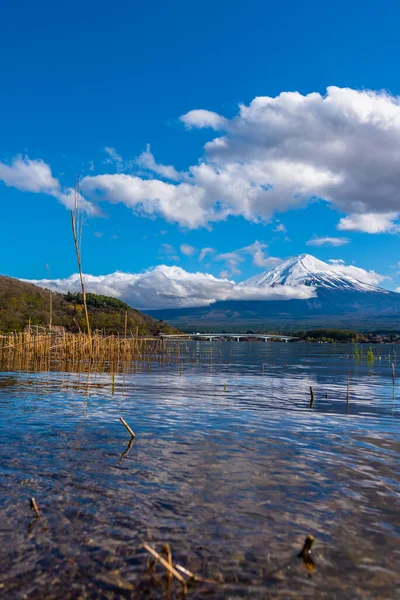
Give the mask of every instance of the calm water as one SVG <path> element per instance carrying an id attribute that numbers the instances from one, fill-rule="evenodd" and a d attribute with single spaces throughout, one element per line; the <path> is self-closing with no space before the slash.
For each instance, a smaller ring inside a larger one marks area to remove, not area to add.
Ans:
<path id="1" fill-rule="evenodd" d="M 168 598 L 166 572 L 158 565 L 152 574 L 146 573 L 148 555 L 142 547 L 143 540 L 159 550 L 165 542 L 170 542 L 174 560 L 202 577 L 217 580 L 218 584 L 198 583 L 189 591 L 189 598 L 350 598 L 400 598 L 400 417 L 400 377 L 393 387 L 391 363 L 395 357 L 391 346 L 374 347 L 376 358 L 372 365 L 349 357 L 353 348 L 345 346 L 272 343 L 199 343 L 188 344 L 188 357 L 179 363 L 146 366 L 139 373 L 115 376 L 114 386 L 110 374 L 32 373 L 0 373 L 0 593 L 6 598 Z M 316 537 L 313 555 L 316 565 L 312 577 L 297 555 L 308 533 Z M 129 450 L 129 435 L 118 419 L 122 415 L 138 436 Z M 43 516 L 36 521 L 28 503 L 34 495 Z M 171 598 L 181 598 L 179 585 L 172 585 Z M 316 398 L 310 410 L 310 385 Z M 349 402 L 345 398 L 350 368 Z"/>

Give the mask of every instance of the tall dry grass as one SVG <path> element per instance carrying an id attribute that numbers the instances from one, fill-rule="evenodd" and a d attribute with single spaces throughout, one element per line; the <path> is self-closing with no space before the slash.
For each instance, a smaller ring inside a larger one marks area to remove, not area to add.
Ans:
<path id="1" fill-rule="evenodd" d="M 124 365 L 138 361 L 145 361 L 149 363 L 153 361 L 163 361 L 169 354 L 165 349 L 163 340 L 158 338 L 125 337 L 117 335 L 104 336 L 96 334 L 78 333 L 65 333 L 58 335 L 48 333 L 35 333 L 28 330 L 24 332 L 4 335 L 0 335 L 0 370 L 29 370 L 40 371 L 53 369 L 71 371 L 107 371 L 118 372 L 124 370 Z"/>

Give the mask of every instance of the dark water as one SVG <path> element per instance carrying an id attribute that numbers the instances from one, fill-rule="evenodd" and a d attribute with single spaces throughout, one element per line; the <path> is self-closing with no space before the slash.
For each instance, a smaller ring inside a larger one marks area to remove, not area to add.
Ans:
<path id="1" fill-rule="evenodd" d="M 0 373 L 0 593 L 6 598 L 168 598 L 166 572 L 158 565 L 152 574 L 145 573 L 148 555 L 142 546 L 143 540 L 159 550 L 166 541 L 171 545 L 174 560 L 199 575 L 219 583 L 197 583 L 189 592 L 189 598 L 378 598 L 400 598 L 400 430 L 400 381 L 393 386 L 391 364 L 395 357 L 391 346 L 373 347 L 376 358 L 372 364 L 349 357 L 352 347 L 342 346 L 270 343 L 200 343 L 188 347 L 190 359 L 147 367 L 135 374 L 117 375 L 113 386 L 110 374 L 32 373 Z M 316 538 L 312 555 L 316 565 L 312 575 L 297 555 L 308 533 Z M 129 450 L 129 435 L 118 419 L 122 415 L 138 436 Z M 36 522 L 28 501 L 34 495 L 42 515 Z M 181 598 L 180 586 L 172 583 L 171 598 Z M 316 396 L 310 410 L 310 386 Z M 345 399 L 350 368 L 349 402 Z"/>

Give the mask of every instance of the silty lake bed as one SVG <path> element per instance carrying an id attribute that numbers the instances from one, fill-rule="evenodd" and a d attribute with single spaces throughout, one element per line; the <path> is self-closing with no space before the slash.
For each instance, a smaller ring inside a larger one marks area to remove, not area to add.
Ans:
<path id="1" fill-rule="evenodd" d="M 400 378 L 393 383 L 392 368 L 399 346 L 373 346 L 375 360 L 355 360 L 353 346 L 288 343 L 202 342 L 185 344 L 179 362 L 156 363 L 113 377 L 108 373 L 0 373 L 0 595 L 9 599 L 30 598 L 182 598 L 179 582 L 169 583 L 164 567 L 158 565 L 148 574 L 149 555 L 143 547 L 145 541 L 159 551 L 165 542 L 171 545 L 173 560 L 203 578 L 214 581 L 189 585 L 188 598 L 367 598 L 400 598 L 400 418 Z M 315 536 L 313 573 L 297 555 L 308 533 Z M 137 434 L 132 444 L 118 417 L 123 417 Z M 36 520 L 28 499 L 35 497 L 42 516 Z M 314 391 L 314 402 L 310 408 L 310 385 Z"/>

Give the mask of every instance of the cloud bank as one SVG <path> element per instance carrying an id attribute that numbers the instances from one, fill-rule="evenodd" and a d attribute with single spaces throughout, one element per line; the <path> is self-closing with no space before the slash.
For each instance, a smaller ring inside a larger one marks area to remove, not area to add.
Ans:
<path id="1" fill-rule="evenodd" d="M 294 287 L 286 286 L 277 286 L 273 288 L 259 288 L 243 287 L 228 279 L 217 278 L 210 274 L 204 273 L 190 273 L 179 267 L 161 265 L 139 274 L 134 274 L 119 272 L 101 276 L 85 275 L 85 286 L 87 291 L 119 298 L 135 308 L 148 309 L 208 306 L 219 300 L 274 300 L 307 299 L 315 296 L 314 288 L 303 286 Z M 79 274 L 74 274 L 67 278 L 51 280 L 29 280 L 29 282 L 58 292 L 65 293 L 69 291 L 80 291 Z"/>
<path id="2" fill-rule="evenodd" d="M 349 243 L 349 239 L 345 238 L 333 237 L 314 237 L 306 242 L 306 245 L 313 246 L 327 246 L 338 247 Z"/>
<path id="3" fill-rule="evenodd" d="M 97 194 L 111 202 L 122 202 L 137 212 L 153 215 L 158 214 L 185 227 L 195 228 L 236 215 L 253 222 L 269 220 L 273 214 L 304 205 L 309 200 L 318 196 L 348 215 L 339 222 L 339 229 L 372 233 L 393 232 L 397 230 L 396 220 L 399 216 L 398 193 L 400 178 L 398 167 L 400 156 L 400 99 L 384 92 L 362 91 L 331 86 L 324 95 L 317 93 L 303 95 L 297 92 L 284 92 L 275 97 L 257 97 L 248 105 L 240 105 L 238 114 L 231 119 L 203 109 L 191 110 L 180 118 L 188 128 L 208 128 L 222 134 L 205 144 L 203 158 L 183 175 L 184 181 L 174 184 L 157 180 L 144 180 L 133 175 L 102 175 L 86 177 L 82 183 L 83 189 L 92 200 Z M 145 163 L 157 173 L 157 164 L 148 148 Z M 176 177 L 176 171 L 170 170 L 171 179 Z M 164 165 L 158 171 L 162 175 Z"/>
<path id="4" fill-rule="evenodd" d="M 118 172 L 86 175 L 80 183 L 87 212 L 95 212 L 98 200 L 124 204 L 138 214 L 160 217 L 189 229 L 209 226 L 230 216 L 240 216 L 252 222 L 266 222 L 276 213 L 303 206 L 312 199 L 319 198 L 331 204 L 345 215 L 338 224 L 338 230 L 373 233 L 398 233 L 400 172 L 400 99 L 385 92 L 365 91 L 330 86 L 324 95 L 315 92 L 305 95 L 295 92 L 283 92 L 275 97 L 264 96 L 254 98 L 249 105 L 241 105 L 233 119 L 205 109 L 192 110 L 179 117 L 187 129 L 200 128 L 219 133 L 205 145 L 204 152 L 198 161 L 184 172 L 178 172 L 174 166 L 157 163 L 149 147 L 134 161 L 125 162 L 114 148 L 106 147 L 108 158 L 106 163 L 114 166 Z M 18 157 L 9 165 L 0 161 L 0 180 L 21 190 L 46 193 L 56 198 L 70 208 L 73 194 L 69 188 L 63 191 L 58 180 L 53 177 L 49 166 L 40 160 Z M 130 169 L 140 171 L 135 174 L 124 172 Z"/>
<path id="5" fill-rule="evenodd" d="M 327 261 L 330 265 L 331 270 L 350 276 L 359 281 L 372 285 L 378 285 L 385 280 L 390 278 L 386 276 L 382 275 L 378 273 L 373 270 L 368 271 L 359 267 L 352 265 L 346 265 L 342 259 L 332 259 Z"/>
<path id="6" fill-rule="evenodd" d="M 27 157 L 18 156 L 9 164 L 0 161 L 0 181 L 3 181 L 7 186 L 15 188 L 19 190 L 35 193 L 44 193 L 57 199 L 69 209 L 73 209 L 74 205 L 75 192 L 73 188 L 62 189 L 59 181 L 52 176 L 51 169 L 46 163 L 41 160 L 32 160 Z M 88 214 L 98 214 L 98 209 L 80 195 L 79 200 L 81 208 L 85 210 Z"/>

